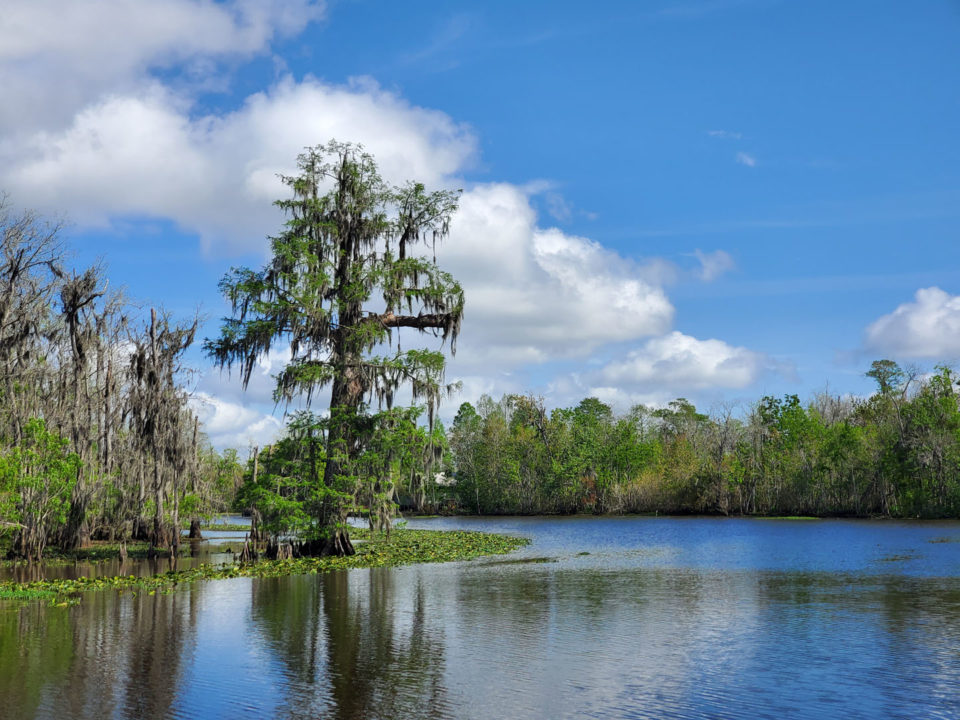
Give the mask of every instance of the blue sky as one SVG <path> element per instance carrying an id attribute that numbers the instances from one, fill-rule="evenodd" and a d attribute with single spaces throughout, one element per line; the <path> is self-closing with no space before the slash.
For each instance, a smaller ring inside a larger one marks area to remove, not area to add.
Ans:
<path id="1" fill-rule="evenodd" d="M 468 295 L 463 340 L 449 377 L 463 379 L 464 393 L 448 402 L 446 414 L 482 393 L 537 391 L 552 405 L 567 405 L 593 393 L 621 408 L 687 396 L 706 410 L 718 403 L 753 400 L 766 393 L 869 392 L 863 373 L 873 358 L 890 357 L 925 368 L 960 357 L 960 148 L 960 51 L 960 3 L 947 0 L 894 1 L 656 0 L 617 3 L 515 2 L 233 1 L 13 0 L 0 19 L 0 80 L 6 99 L 0 114 L 0 185 L 12 206 L 66 216 L 78 264 L 103 257 L 113 280 L 142 302 L 162 304 L 177 314 L 206 313 L 209 336 L 226 309 L 216 293 L 216 281 L 233 264 L 261 264 L 268 234 L 282 222 L 269 202 L 283 193 L 274 173 L 290 171 L 298 149 L 331 138 L 363 142 L 377 157 L 388 180 L 416 177 L 435 187 L 464 188 L 463 206 L 439 260 L 463 280 Z M 212 438 L 220 445 L 266 442 L 281 426 L 281 413 L 271 414 L 269 375 L 283 362 L 282 352 L 265 362 L 249 393 L 210 369 L 197 349 L 196 403 Z"/>

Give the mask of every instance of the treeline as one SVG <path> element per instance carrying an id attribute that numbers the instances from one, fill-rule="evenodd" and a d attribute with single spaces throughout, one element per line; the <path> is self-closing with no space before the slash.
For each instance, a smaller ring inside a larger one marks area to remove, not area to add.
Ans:
<path id="1" fill-rule="evenodd" d="M 0 531 L 9 539 L 12 555 L 37 560 L 49 543 L 68 551 L 86 545 L 94 538 L 146 540 L 159 549 L 178 545 L 182 520 L 222 506 L 240 480 L 241 468 L 234 455 L 220 457 L 206 444 L 181 383 L 184 352 L 194 340 L 198 321 L 177 322 L 164 312 L 142 313 L 119 292 L 111 291 L 99 265 L 77 272 L 68 269 L 58 227 L 29 214 L 15 215 L 0 203 Z"/>
<path id="2" fill-rule="evenodd" d="M 541 397 L 509 395 L 497 402 L 485 395 L 476 406 L 461 404 L 449 436 L 456 481 L 453 498 L 459 511 L 479 513 L 697 513 L 828 516 L 956 517 L 960 512 L 960 398 L 957 374 L 943 366 L 927 378 L 905 372 L 891 360 L 875 361 L 867 374 L 877 382 L 877 392 L 867 400 L 820 394 L 804 405 L 797 396 L 765 397 L 739 414 L 728 408 L 712 415 L 703 414 L 682 397 L 662 409 L 639 405 L 620 417 L 596 398 L 587 398 L 575 407 L 546 411 Z"/>

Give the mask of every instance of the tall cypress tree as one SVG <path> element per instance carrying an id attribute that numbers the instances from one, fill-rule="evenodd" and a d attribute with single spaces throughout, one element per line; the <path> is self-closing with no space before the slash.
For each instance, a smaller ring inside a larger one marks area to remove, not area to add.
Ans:
<path id="1" fill-rule="evenodd" d="M 415 401 L 425 401 L 431 424 L 437 403 L 448 387 L 444 381 L 445 355 L 440 351 L 393 349 L 392 334 L 401 327 L 442 337 L 454 352 L 465 302 L 460 284 L 437 266 L 435 258 L 416 254 L 425 247 L 432 248 L 448 234 L 451 216 L 458 206 L 459 191 L 427 192 L 422 184 L 411 182 L 399 187 L 388 186 L 379 175 L 374 159 L 358 145 L 334 142 L 308 149 L 298 157 L 299 175 L 280 177 L 292 192 L 292 197 L 276 203 L 289 217 L 282 232 L 272 239 L 272 259 L 260 270 L 232 269 L 219 286 L 231 303 L 233 316 L 224 319 L 219 338 L 205 342 L 206 352 L 223 367 L 239 366 L 245 388 L 256 362 L 278 344 L 290 343 L 292 359 L 277 377 L 275 400 L 288 402 L 300 394 L 309 399 L 322 389 L 330 387 L 330 414 L 323 476 L 315 478 L 319 497 L 314 514 L 324 537 L 322 553 L 351 554 L 353 550 L 343 524 L 358 482 L 351 465 L 361 448 L 366 408 L 373 402 L 391 407 L 396 390 L 408 383 Z"/>

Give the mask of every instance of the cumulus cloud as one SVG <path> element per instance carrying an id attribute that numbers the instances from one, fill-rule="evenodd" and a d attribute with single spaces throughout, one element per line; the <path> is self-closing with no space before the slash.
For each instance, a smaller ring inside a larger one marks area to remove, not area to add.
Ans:
<path id="1" fill-rule="evenodd" d="M 287 78 L 268 91 L 250 96 L 240 109 L 226 115 L 191 117 L 189 103 L 157 83 L 134 96 L 115 96 L 82 110 L 64 130 L 37 133 L 23 142 L 0 145 L 0 185 L 42 209 L 65 211 L 79 224 L 102 225 L 119 214 L 171 218 L 184 229 L 198 234 L 209 249 L 232 253 L 266 248 L 266 235 L 276 230 L 280 220 L 271 202 L 284 193 L 276 172 L 292 172 L 294 159 L 303 148 L 334 137 L 361 142 L 375 155 L 385 177 L 396 182 L 415 176 L 429 185 L 443 185 L 452 173 L 465 166 L 474 153 L 475 141 L 468 129 L 439 112 L 416 107 L 366 79 L 341 87 L 310 79 L 297 84 Z"/>
<path id="2" fill-rule="evenodd" d="M 622 411 L 638 404 L 654 407 L 663 407 L 678 397 L 716 401 L 722 391 L 744 389 L 772 373 L 790 376 L 792 367 L 765 354 L 729 344 L 717 339 L 702 340 L 676 331 L 661 336 L 652 338 L 617 357 L 597 369 L 570 373 L 555 378 L 548 386 L 550 399 L 558 405 L 573 404 L 588 396 L 595 397 Z"/>
<path id="3" fill-rule="evenodd" d="M 657 271 L 640 266 L 591 240 L 540 227 L 526 192 L 511 184 L 480 185 L 465 193 L 452 224 L 450 239 L 438 251 L 438 261 L 462 282 L 468 301 L 464 323 L 464 353 L 485 366 L 492 362 L 500 368 L 545 361 L 550 358 L 585 356 L 602 344 L 659 334 L 670 328 L 675 310 L 653 276 Z"/>
<path id="4" fill-rule="evenodd" d="M 891 313 L 881 317 L 868 326 L 865 333 L 865 343 L 869 349 L 899 357 L 914 358 L 952 359 L 960 356 L 960 296 L 949 294 L 936 286 L 917 290 L 914 301 L 902 304 Z"/>
<path id="5" fill-rule="evenodd" d="M 604 386 L 612 386 L 631 391 L 651 392 L 668 389 L 675 395 L 710 388 L 744 388 L 756 381 L 766 372 L 776 369 L 776 364 L 766 355 L 742 347 L 732 346 L 718 339 L 701 340 L 674 330 L 667 335 L 650 339 L 640 347 L 629 352 L 625 359 L 609 363 L 600 371 L 599 377 Z"/>
<path id="6" fill-rule="evenodd" d="M 262 447 L 271 443 L 279 437 L 283 429 L 283 424 L 278 417 L 245 405 L 202 392 L 194 392 L 189 402 L 214 447 L 221 448 L 233 447 L 241 450 L 254 446 Z"/>
<path id="7" fill-rule="evenodd" d="M 757 165 L 757 161 L 755 157 L 745 152 L 740 152 L 736 153 L 735 159 L 737 163 L 753 168 Z"/>
<path id="8" fill-rule="evenodd" d="M 108 94 L 128 93 L 139 88 L 148 71 L 180 65 L 188 76 L 209 75 L 212 61 L 266 52 L 274 38 L 298 33 L 310 22 L 323 17 L 324 3 L 310 0 L 230 0 L 218 4 L 207 0 L 86 0 L 80 3 L 51 0 L 6 0 L 0 22 L 0 87 L 4 88 L 5 103 L 0 104 L 0 132 L 11 134 L 26 129 L 55 129 L 69 120 L 76 111 Z"/>

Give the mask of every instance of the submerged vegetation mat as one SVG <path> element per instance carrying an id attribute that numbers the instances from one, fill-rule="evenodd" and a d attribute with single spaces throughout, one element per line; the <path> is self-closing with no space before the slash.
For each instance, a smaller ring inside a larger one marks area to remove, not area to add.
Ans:
<path id="1" fill-rule="evenodd" d="M 171 571 L 147 577 L 124 575 L 109 577 L 80 577 L 75 579 L 43 580 L 24 583 L 0 582 L 0 600 L 48 600 L 56 606 L 79 602 L 81 593 L 90 590 L 114 589 L 124 591 L 155 593 L 172 590 L 181 584 L 199 580 L 244 577 L 271 577 L 317 573 L 344 569 L 398 566 L 408 564 L 458 561 L 511 552 L 529 543 L 528 539 L 478 532 L 413 530 L 400 529 L 392 531 L 389 537 L 354 529 L 350 534 L 366 541 L 358 544 L 356 555 L 341 557 L 303 558 L 218 565 L 204 564 L 188 569 Z"/>

